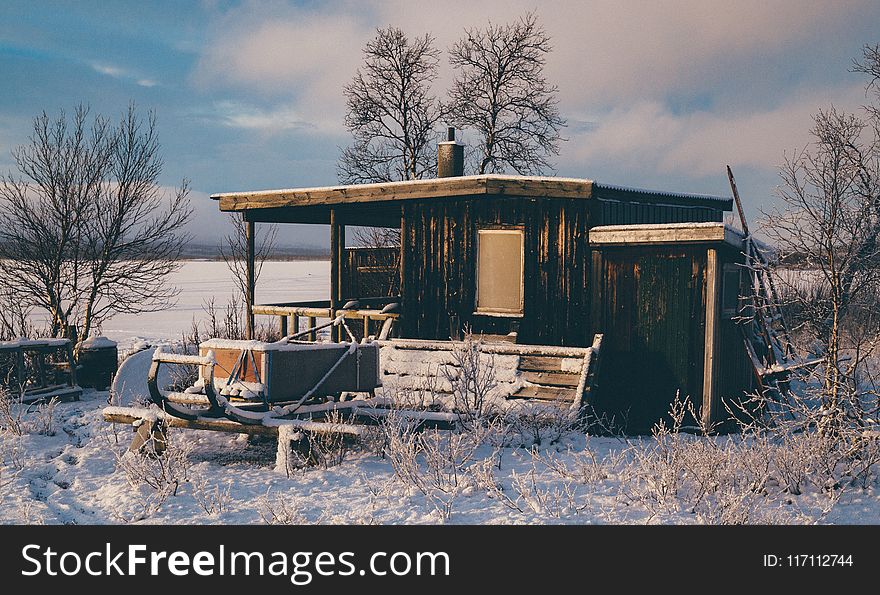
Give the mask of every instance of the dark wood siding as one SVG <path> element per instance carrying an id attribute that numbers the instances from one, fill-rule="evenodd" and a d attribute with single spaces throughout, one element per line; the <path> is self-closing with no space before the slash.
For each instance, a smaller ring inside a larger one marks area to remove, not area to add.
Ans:
<path id="1" fill-rule="evenodd" d="M 562 199 L 506 197 L 468 197 L 457 199 L 414 201 L 405 205 L 402 243 L 404 316 L 402 320 L 403 336 L 430 339 L 448 339 L 452 326 L 469 327 L 476 333 L 505 334 L 515 329 L 521 343 L 586 346 L 590 344 L 588 280 L 589 272 L 587 231 L 591 224 L 590 208 L 593 201 Z M 476 243 L 477 229 L 493 227 L 520 227 L 524 234 L 524 309 L 522 318 L 475 315 Z"/>
<path id="2" fill-rule="evenodd" d="M 346 248 L 342 280 L 342 295 L 344 299 L 394 296 L 399 295 L 400 276 L 399 271 L 399 248 Z"/>
<path id="3" fill-rule="evenodd" d="M 654 423 L 666 415 L 677 390 L 682 398 L 690 397 L 698 408 L 702 400 L 705 330 L 706 246 L 645 246 L 634 247 L 607 247 L 593 251 L 592 308 L 593 332 L 604 332 L 601 367 L 596 398 L 593 403 L 598 412 L 613 416 L 619 424 L 626 423 L 626 431 L 636 433 L 649 432 Z"/>
<path id="4" fill-rule="evenodd" d="M 739 412 L 739 408 L 731 401 L 741 401 L 758 388 L 754 367 L 748 356 L 744 343 L 743 332 L 735 317 L 724 316 L 723 312 L 719 311 L 719 332 L 717 342 L 717 378 L 714 422 L 722 424 L 719 429 L 736 429 L 729 423 L 730 415 L 727 406 L 734 412 Z M 729 246 L 718 252 L 721 263 L 731 263 L 744 264 L 744 255 Z M 749 291 L 747 282 L 741 282 L 739 293 Z M 721 288 L 723 293 L 726 288 Z"/>
<path id="5" fill-rule="evenodd" d="M 714 221 L 719 222 L 723 220 L 723 212 L 717 209 L 698 206 L 686 206 L 632 202 L 613 200 L 598 200 L 599 220 L 596 225 L 636 224 L 653 223 L 710 222 Z"/>

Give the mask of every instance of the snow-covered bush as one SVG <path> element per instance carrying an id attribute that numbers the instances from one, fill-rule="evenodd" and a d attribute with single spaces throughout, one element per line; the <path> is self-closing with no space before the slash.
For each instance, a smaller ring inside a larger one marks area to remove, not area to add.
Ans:
<path id="1" fill-rule="evenodd" d="M 117 469 L 123 472 L 128 483 L 133 491 L 142 495 L 142 509 L 137 516 L 144 519 L 159 509 L 169 496 L 177 496 L 180 486 L 189 481 L 190 455 L 193 447 L 190 443 L 179 439 L 177 435 L 167 430 L 163 438 L 153 433 L 143 446 L 135 451 L 127 450 L 121 453 L 114 451 Z"/>
<path id="2" fill-rule="evenodd" d="M 257 509 L 260 516 L 264 523 L 271 525 L 300 525 L 309 524 L 309 520 L 300 511 L 299 502 L 297 498 L 286 495 L 272 498 L 271 489 L 267 491 L 266 495 L 260 498 L 257 504 Z"/>
<path id="3" fill-rule="evenodd" d="M 229 507 L 232 498 L 231 493 L 232 487 L 230 483 L 223 491 L 217 483 L 210 487 L 207 478 L 201 476 L 196 478 L 191 482 L 193 498 L 206 513 L 211 516 L 216 516 L 220 514 Z"/>
<path id="4" fill-rule="evenodd" d="M 433 507 L 441 519 L 445 521 L 451 516 L 456 498 L 467 488 L 474 485 L 469 470 L 482 443 L 482 434 L 474 432 L 459 432 L 419 429 L 417 423 L 402 416 L 392 414 L 387 417 L 384 426 L 386 434 L 386 453 L 398 481 L 405 486 L 422 494 Z"/>
<path id="5" fill-rule="evenodd" d="M 443 367 L 444 374 L 451 385 L 454 406 L 459 415 L 461 424 L 466 428 L 470 428 L 494 412 L 494 406 L 490 398 L 493 389 L 497 386 L 494 355 L 482 353 L 482 340 L 474 337 L 471 333 L 467 333 L 463 341 L 454 345 L 452 352 L 453 365 Z"/>
<path id="6" fill-rule="evenodd" d="M 54 436 L 56 431 L 55 422 L 55 410 L 59 401 L 55 396 L 47 402 L 39 403 L 29 406 L 22 404 L 19 396 L 6 389 L 0 389 L 0 431 L 7 432 L 15 436 L 21 436 L 25 434 L 37 434 L 49 436 Z"/>

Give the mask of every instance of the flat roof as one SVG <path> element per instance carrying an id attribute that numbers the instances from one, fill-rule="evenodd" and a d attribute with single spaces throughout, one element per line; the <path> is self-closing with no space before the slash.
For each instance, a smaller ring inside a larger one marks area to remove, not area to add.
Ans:
<path id="1" fill-rule="evenodd" d="M 579 199 L 640 200 L 711 207 L 721 210 L 731 210 L 732 199 L 705 195 L 663 192 L 594 183 L 590 179 L 486 174 L 478 175 L 352 185 L 220 193 L 211 195 L 211 199 L 218 200 L 221 211 L 237 211 L 299 207 L 313 207 L 365 203 L 386 203 L 405 200 L 483 195 Z"/>
<path id="2" fill-rule="evenodd" d="M 744 237 L 742 233 L 727 224 L 719 222 L 694 222 L 688 223 L 642 224 L 597 226 L 590 229 L 589 234 L 590 245 L 614 245 L 684 243 L 724 242 L 742 250 Z"/>

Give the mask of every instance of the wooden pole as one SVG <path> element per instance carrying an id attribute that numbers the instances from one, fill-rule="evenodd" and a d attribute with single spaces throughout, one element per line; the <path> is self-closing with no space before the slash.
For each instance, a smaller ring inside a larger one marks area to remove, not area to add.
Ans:
<path id="1" fill-rule="evenodd" d="M 254 339 L 254 313 L 253 311 L 255 295 L 255 223 L 251 221 L 246 221 L 246 281 L 247 285 L 246 300 L 246 338 L 250 340 Z M 246 211 L 243 215 L 246 219 Z"/>
<path id="2" fill-rule="evenodd" d="M 337 217 L 337 213 L 335 208 L 330 208 L 330 248 L 331 252 L 330 257 L 331 261 L 330 280 L 330 314 L 331 318 L 335 317 L 339 302 L 340 259 L 339 248 L 340 227 Z M 335 340 L 338 334 L 331 328 L 331 338 Z"/>
<path id="3" fill-rule="evenodd" d="M 706 286 L 706 311 L 704 349 L 703 394 L 701 416 L 707 427 L 719 417 L 718 404 L 716 399 L 718 366 L 717 352 L 720 303 L 720 284 L 722 271 L 718 261 L 718 251 L 714 248 L 708 248 L 707 253 Z"/>

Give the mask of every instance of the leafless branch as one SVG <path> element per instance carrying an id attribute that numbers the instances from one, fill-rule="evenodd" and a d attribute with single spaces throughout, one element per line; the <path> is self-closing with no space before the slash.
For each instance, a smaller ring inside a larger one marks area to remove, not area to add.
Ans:
<path id="1" fill-rule="evenodd" d="M 528 13 L 515 22 L 503 25 L 490 24 L 484 29 L 467 29 L 465 35 L 449 49 L 450 62 L 457 70 L 446 108 L 449 120 L 457 126 L 475 130 L 480 138 L 480 158 L 477 173 L 498 173 L 510 168 L 520 174 L 536 174 L 552 168 L 550 158 L 559 153 L 560 129 L 566 125 L 558 112 L 557 87 L 548 83 L 544 75 L 546 56 L 551 50 L 550 38 L 540 25 L 534 13 Z"/>

